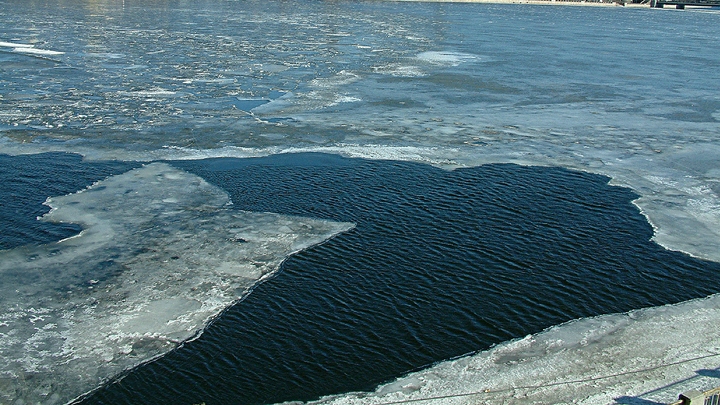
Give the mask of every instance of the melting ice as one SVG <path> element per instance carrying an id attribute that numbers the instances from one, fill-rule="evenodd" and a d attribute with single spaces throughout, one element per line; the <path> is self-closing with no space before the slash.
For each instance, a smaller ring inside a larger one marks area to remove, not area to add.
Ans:
<path id="1" fill-rule="evenodd" d="M 717 337 L 717 321 L 720 317 L 720 294 L 684 303 L 578 320 L 547 329 L 541 333 L 501 344 L 481 353 L 438 364 L 426 370 L 410 374 L 380 387 L 374 393 L 358 393 L 324 398 L 312 403 L 340 405 L 403 403 L 464 404 L 491 403 L 514 404 L 572 404 L 595 405 L 620 404 L 660 404 L 672 402 L 680 393 L 695 390 L 702 391 L 717 385 L 720 344 Z"/>
<path id="2" fill-rule="evenodd" d="M 0 288 L 0 355 L 0 403 L 53 403 L 66 402 L 94 388 L 110 377 L 168 351 L 181 342 L 196 336 L 208 321 L 229 305 L 241 298 L 260 280 L 274 272 L 286 256 L 351 228 L 351 224 L 290 217 L 267 213 L 252 213 L 228 209 L 229 199 L 224 192 L 199 178 L 161 163 L 155 163 L 105 180 L 75 194 L 47 199 L 47 204 L 53 208 L 41 220 L 79 223 L 84 229 L 78 236 L 40 247 L 26 247 L 0 252 L 0 272 L 4 280 Z"/>

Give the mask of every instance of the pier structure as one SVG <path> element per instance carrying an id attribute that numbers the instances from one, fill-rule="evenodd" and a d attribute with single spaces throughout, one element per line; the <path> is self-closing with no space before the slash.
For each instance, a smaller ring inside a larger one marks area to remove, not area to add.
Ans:
<path id="1" fill-rule="evenodd" d="M 720 7 L 720 0 L 651 0 L 650 3 L 651 7 L 656 8 L 662 8 L 673 5 L 678 9 L 685 9 L 686 6 L 703 7 Z"/>

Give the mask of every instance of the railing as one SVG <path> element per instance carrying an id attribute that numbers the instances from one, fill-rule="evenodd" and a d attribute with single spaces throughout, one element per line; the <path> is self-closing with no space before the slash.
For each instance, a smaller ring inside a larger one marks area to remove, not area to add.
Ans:
<path id="1" fill-rule="evenodd" d="M 720 6 L 720 0 L 651 0 L 651 7 L 658 8 L 662 8 L 666 5 L 675 5 L 678 9 L 683 9 L 687 6 L 701 6 L 716 7 Z"/>
<path id="2" fill-rule="evenodd" d="M 720 386 L 707 391 L 702 392 L 694 390 L 679 395 L 679 400 L 668 405 L 720 405 Z"/>

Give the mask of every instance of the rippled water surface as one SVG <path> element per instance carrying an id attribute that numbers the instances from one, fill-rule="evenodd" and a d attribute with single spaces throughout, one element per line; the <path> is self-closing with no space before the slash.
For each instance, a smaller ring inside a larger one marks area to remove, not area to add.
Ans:
<path id="1" fill-rule="evenodd" d="M 309 154 L 244 160 L 216 160 L 178 164 L 229 190 L 236 209 L 275 212 L 357 223 L 355 230 L 288 259 L 277 277 L 259 286 L 249 297 L 225 313 L 199 339 L 109 386 L 82 403 L 165 403 L 181 397 L 185 402 L 252 404 L 315 399 L 323 395 L 367 389 L 403 373 L 577 318 L 680 301 L 717 292 L 707 280 L 720 280 L 720 265 L 669 252 L 649 241 L 652 230 L 630 201 L 637 196 L 626 189 L 607 186 L 607 178 L 560 169 L 494 165 L 448 172 L 420 164 L 353 160 L 324 155 Z M 685 288 L 687 284 L 704 286 L 698 290 Z"/>
<path id="2" fill-rule="evenodd" d="M 37 221 L 37 218 L 48 212 L 51 208 L 42 205 L 49 196 L 63 195 L 77 191 L 113 174 L 118 174 L 133 168 L 133 164 L 116 162 L 91 164 L 81 164 L 81 157 L 58 153 L 21 157 L 14 157 L 0 154 L 0 165 L 3 169 L 0 173 L 0 203 L 2 207 L 0 211 L 0 250 L 9 249 L 31 244 L 40 244 L 54 242 L 80 233 L 81 227 L 73 224 L 53 224 Z"/>

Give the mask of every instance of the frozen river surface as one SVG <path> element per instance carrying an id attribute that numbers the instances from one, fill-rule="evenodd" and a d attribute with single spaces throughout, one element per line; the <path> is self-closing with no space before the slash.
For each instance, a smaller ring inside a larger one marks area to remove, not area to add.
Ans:
<path id="1" fill-rule="evenodd" d="M 246 158 L 293 152 L 325 152 L 348 157 L 422 163 L 445 169 L 468 168 L 494 163 L 566 168 L 591 173 L 582 179 L 594 190 L 598 173 L 638 194 L 633 202 L 650 223 L 653 240 L 665 248 L 708 261 L 720 261 L 720 55 L 718 13 L 713 10 L 670 10 L 376 2 L 208 2 L 67 1 L 60 4 L 0 0 L 0 153 L 13 156 L 65 151 L 83 155 L 87 163 L 54 154 L 69 166 L 108 164 L 108 169 L 87 168 L 83 182 L 72 183 L 73 170 L 46 171 L 52 165 L 40 157 L 37 170 L 22 157 L 2 158 L 4 173 L 19 173 L 3 185 L 12 204 L 2 205 L 3 235 L 0 267 L 1 339 L 0 400 L 10 403 L 65 403 L 132 367 L 164 353 L 201 331 L 206 323 L 274 273 L 288 255 L 342 233 L 353 235 L 363 227 L 357 216 L 296 209 L 292 201 L 274 210 L 249 209 L 238 203 L 244 189 L 235 172 L 217 178 L 208 170 L 177 162 L 217 157 Z M 460 354 L 501 344 L 476 356 L 442 364 L 378 392 L 394 399 L 459 391 L 463 376 L 472 368 L 489 379 L 471 390 L 526 385 L 523 368 L 547 370 L 548 375 L 600 376 L 606 371 L 575 368 L 572 364 L 601 364 L 600 358 L 611 359 L 608 368 L 634 370 L 636 365 L 674 362 L 717 349 L 716 331 L 701 328 L 716 321 L 715 299 L 581 320 L 524 338 L 556 323 L 603 313 L 554 312 L 534 329 L 502 334 Z M 643 379 L 648 384 L 606 391 L 605 397 L 571 389 L 598 403 L 635 397 L 712 365 L 718 358 L 709 358 L 709 364 Z M 15 210 L 32 197 L 53 209 L 42 221 L 62 223 L 60 231 L 29 224 L 46 209 Z M 636 305 L 624 300 L 614 312 L 678 301 L 652 298 Z M 567 189 L 559 180 L 537 183 L 535 195 Z M 700 298 L 715 292 L 710 281 L 702 289 L 688 284 L 688 298 Z M 395 376 L 439 360 L 431 356 L 419 364 L 408 361 Z M 648 334 L 659 342 L 621 351 Z M 714 263 L 698 261 L 688 267 L 713 273 Z M 683 334 L 687 353 L 676 353 L 678 332 Z M 672 327 L 691 318 L 698 329 Z M 538 211 L 528 206 L 517 217 L 531 217 Z M 322 164 L 340 169 L 344 161 L 331 159 Z M 367 187 L 368 195 L 382 196 L 387 191 Z M 614 263 L 612 250 L 597 261 Z M 487 256 L 510 260 L 511 251 Z M 551 211 L 548 216 L 565 218 L 567 211 Z M 376 376 L 363 389 L 389 378 Z M 628 357 L 629 366 L 611 362 Z M 68 183 L 67 188 L 36 186 Z M 452 256 L 453 245 L 440 255 Z M 550 233 L 547 222 L 537 228 Z"/>

